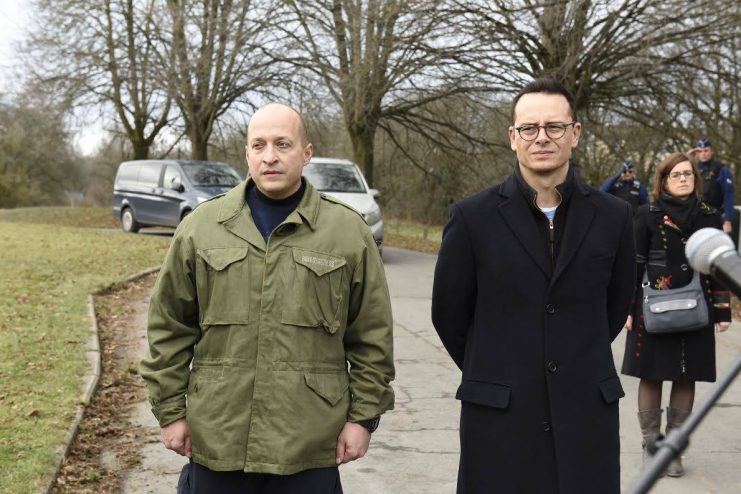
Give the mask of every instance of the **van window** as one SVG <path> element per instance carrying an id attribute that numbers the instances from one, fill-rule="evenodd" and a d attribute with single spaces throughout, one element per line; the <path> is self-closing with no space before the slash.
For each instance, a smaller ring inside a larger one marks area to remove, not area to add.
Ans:
<path id="1" fill-rule="evenodd" d="M 127 166 L 121 166 L 117 176 L 117 185 L 136 185 L 137 176 L 139 171 L 140 165 L 131 165 Z"/>
<path id="2" fill-rule="evenodd" d="M 197 187 L 214 186 L 225 186 L 232 187 L 237 185 L 241 182 L 241 178 L 230 166 L 217 163 L 181 163 L 181 165 L 193 185 Z"/>
<path id="3" fill-rule="evenodd" d="M 181 175 L 179 171 L 176 167 L 172 165 L 168 165 L 165 170 L 163 181 L 163 187 L 170 189 L 177 190 L 182 183 Z"/>
<path id="4" fill-rule="evenodd" d="M 138 177 L 138 181 L 140 185 L 152 187 L 158 187 L 160 174 L 163 165 L 157 164 L 142 164 Z"/>
<path id="5" fill-rule="evenodd" d="M 355 166 L 351 165 L 324 163 L 316 162 L 318 163 L 311 163 L 303 168 L 303 173 L 317 190 L 327 192 L 365 193 L 366 189 Z"/>

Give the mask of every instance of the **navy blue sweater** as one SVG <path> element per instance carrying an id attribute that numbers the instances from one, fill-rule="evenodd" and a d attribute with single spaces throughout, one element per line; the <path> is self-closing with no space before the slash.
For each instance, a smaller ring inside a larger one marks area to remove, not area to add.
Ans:
<path id="1" fill-rule="evenodd" d="M 253 183 L 247 191 L 246 198 L 251 211 L 254 222 L 265 241 L 267 243 L 271 233 L 299 204 L 303 196 L 306 187 L 303 179 L 299 190 L 290 196 L 284 199 L 272 199 L 263 194 Z"/>

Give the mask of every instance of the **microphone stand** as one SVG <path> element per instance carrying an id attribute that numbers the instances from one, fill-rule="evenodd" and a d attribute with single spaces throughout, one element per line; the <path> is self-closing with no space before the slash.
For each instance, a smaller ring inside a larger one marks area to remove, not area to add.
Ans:
<path id="1" fill-rule="evenodd" d="M 698 409 L 690 415 L 680 428 L 673 430 L 666 438 L 659 434 L 649 439 L 646 447 L 649 452 L 654 454 L 653 458 L 629 492 L 629 494 L 644 494 L 648 492 L 656 481 L 662 474 L 672 459 L 681 453 L 689 443 L 689 437 L 721 396 L 734 380 L 741 370 L 741 356 L 739 356 L 728 372 L 724 375 Z"/>

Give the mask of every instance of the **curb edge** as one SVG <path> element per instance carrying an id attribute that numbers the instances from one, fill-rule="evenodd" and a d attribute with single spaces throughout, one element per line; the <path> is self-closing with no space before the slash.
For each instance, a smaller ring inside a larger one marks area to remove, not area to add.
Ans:
<path id="1" fill-rule="evenodd" d="M 100 294 L 121 285 L 131 283 L 160 270 L 160 266 L 155 266 L 144 270 L 128 277 L 123 280 L 111 283 L 88 294 L 86 304 L 88 316 L 90 321 L 89 336 L 84 352 L 88 361 L 88 366 L 83 378 L 82 393 L 77 405 L 74 416 L 62 442 L 55 450 L 53 464 L 53 470 L 41 483 L 38 494 L 51 494 L 63 462 L 77 433 L 85 411 L 91 400 L 97 387 L 101 372 L 101 359 L 97 320 L 94 307 L 95 297 Z"/>

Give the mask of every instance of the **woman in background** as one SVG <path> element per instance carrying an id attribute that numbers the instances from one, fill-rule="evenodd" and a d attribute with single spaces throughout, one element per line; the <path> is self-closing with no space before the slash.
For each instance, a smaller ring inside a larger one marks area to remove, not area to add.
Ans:
<path id="1" fill-rule="evenodd" d="M 693 277 L 693 272 L 685 255 L 685 244 L 690 235 L 701 228 L 710 227 L 721 229 L 722 221 L 719 211 L 702 202 L 702 183 L 697 170 L 686 154 L 674 153 L 666 157 L 656 168 L 653 182 L 655 202 L 641 206 L 637 211 L 634 221 L 637 261 L 637 284 L 632 313 L 626 323 L 627 334 L 622 373 L 640 378 L 638 397 L 638 418 L 643 436 L 644 464 L 647 458 L 646 441 L 649 436 L 660 433 L 662 409 L 662 387 L 664 380 L 672 383 L 667 413 L 666 436 L 673 429 L 678 428 L 690 414 L 694 403 L 695 381 L 714 382 L 716 378 L 714 333 L 727 330 L 731 322 L 730 293 L 710 277 L 701 276 L 711 319 L 706 327 L 692 332 L 665 334 L 650 334 L 645 331 L 642 316 L 642 290 L 640 285 L 646 270 L 649 284 L 656 289 L 670 289 L 687 285 Z M 685 473 L 679 455 L 667 468 L 667 475 L 678 478 Z"/>

